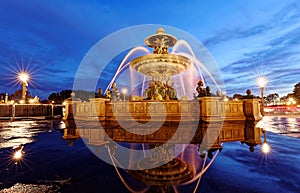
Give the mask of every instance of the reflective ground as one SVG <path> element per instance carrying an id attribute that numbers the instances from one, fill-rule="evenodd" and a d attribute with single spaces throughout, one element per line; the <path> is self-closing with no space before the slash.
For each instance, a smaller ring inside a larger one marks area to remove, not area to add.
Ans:
<path id="1" fill-rule="evenodd" d="M 257 124 L 261 127 L 264 128 L 268 131 L 279 134 L 296 138 L 300 138 L 300 114 L 293 114 L 291 115 L 283 115 L 269 116 L 265 116 L 262 121 Z"/>
<path id="2" fill-rule="evenodd" d="M 68 146 L 68 143 L 61 138 L 63 134 L 60 128 L 63 127 L 60 121 L 34 121 L 30 121 L 0 122 L 0 192 L 37 192 L 128 192 L 119 179 L 113 167 L 101 161 L 91 153 L 81 140 L 74 141 L 73 146 Z M 300 188 L 299 180 L 300 166 L 300 158 L 299 154 L 300 150 L 300 119 L 296 116 L 265 116 L 259 125 L 267 130 L 267 140 L 271 147 L 271 152 L 266 155 L 260 152 L 260 146 L 256 146 L 254 152 L 250 152 L 248 146 L 239 142 L 224 143 L 223 148 L 212 165 L 202 178 L 197 192 L 297 192 Z M 189 192 L 194 189 L 193 183 L 190 187 L 185 187 L 185 189 L 177 189 L 181 192 Z M 14 154 L 19 148 L 22 153 L 18 159 L 14 158 Z"/>

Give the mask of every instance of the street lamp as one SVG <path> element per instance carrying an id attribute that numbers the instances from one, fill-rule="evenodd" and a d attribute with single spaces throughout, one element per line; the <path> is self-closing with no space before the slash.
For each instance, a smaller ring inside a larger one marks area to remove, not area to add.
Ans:
<path id="1" fill-rule="evenodd" d="M 296 103 L 295 99 L 291 97 L 291 98 L 288 99 L 289 106 L 291 104 L 295 105 Z"/>
<path id="2" fill-rule="evenodd" d="M 122 99 L 125 101 L 126 96 L 128 89 L 126 88 L 122 88 L 121 90 L 121 94 L 122 93 L 124 98 Z"/>
<path id="3" fill-rule="evenodd" d="M 27 73 L 23 72 L 21 72 L 18 77 L 22 84 L 22 99 L 25 103 L 26 99 L 26 88 L 28 85 L 29 75 Z"/>
<path id="4" fill-rule="evenodd" d="M 261 76 L 257 78 L 256 82 L 259 88 L 260 88 L 261 94 L 261 114 L 264 115 L 264 89 L 267 84 L 267 78 L 263 76 Z"/>

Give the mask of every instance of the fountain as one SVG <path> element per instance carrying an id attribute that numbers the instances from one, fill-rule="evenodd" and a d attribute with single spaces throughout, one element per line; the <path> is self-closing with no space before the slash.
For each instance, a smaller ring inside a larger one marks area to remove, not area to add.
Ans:
<path id="1" fill-rule="evenodd" d="M 73 133 L 87 140 L 86 144 L 101 159 L 113 165 L 125 186 L 131 191 L 135 191 L 126 183 L 118 170 L 118 166 L 125 169 L 129 175 L 143 183 L 151 192 L 170 192 L 178 186 L 192 183 L 198 180 L 197 187 L 202 176 L 222 148 L 222 143 L 229 141 L 241 141 L 252 146 L 262 143 L 260 138 L 261 134 L 260 129 L 255 127 L 255 123 L 262 118 L 259 112 L 259 103 L 257 99 L 246 99 L 239 101 L 225 101 L 221 96 L 212 94 L 209 86 L 205 86 L 205 81 L 199 67 L 216 83 L 216 81 L 204 66 L 195 56 L 190 47 L 186 46 L 190 53 L 182 53 L 178 51 L 178 42 L 184 42 L 167 33 L 160 27 L 155 34 L 151 35 L 145 39 L 145 44 L 149 47 L 154 49 L 152 54 L 143 47 L 135 47 L 126 55 L 105 92 L 110 94 L 110 98 L 100 98 L 90 99 L 90 102 L 68 101 L 66 105 L 67 109 L 64 119 L 66 123 L 66 130 L 63 137 L 68 140 L 74 138 Z M 120 73 L 130 67 L 130 75 L 134 71 L 142 78 L 143 82 L 139 83 L 142 97 L 126 96 L 126 92 L 122 92 L 123 96 L 121 98 L 117 86 L 117 79 L 121 77 Z M 126 61 L 136 50 L 143 50 L 146 54 L 135 58 L 128 62 Z M 191 87 L 198 92 L 198 96 L 188 97 L 184 95 L 191 95 L 190 91 L 184 88 Z M 197 80 L 193 76 L 197 69 Z M 193 80 L 188 84 L 184 80 Z M 183 90 L 179 96 L 178 95 L 179 89 Z M 98 149 L 105 149 L 106 154 Z M 186 150 L 192 149 L 191 155 Z M 174 47 L 170 55 L 169 49 Z M 148 89 L 144 88 L 148 82 Z M 70 132 L 70 128 L 77 131 Z M 140 147 L 135 144 L 142 144 Z M 190 76 L 186 78 L 182 76 Z"/>
<path id="2" fill-rule="evenodd" d="M 155 80 L 166 81 L 166 78 L 180 73 L 188 69 L 191 65 L 191 61 L 187 57 L 175 54 L 169 54 L 168 49 L 174 46 L 176 42 L 176 38 L 168 34 L 166 34 L 163 28 L 159 28 L 156 34 L 152 35 L 145 39 L 146 45 L 154 49 L 153 54 L 150 54 L 136 58 L 130 62 L 130 67 L 141 73 L 150 77 Z"/>

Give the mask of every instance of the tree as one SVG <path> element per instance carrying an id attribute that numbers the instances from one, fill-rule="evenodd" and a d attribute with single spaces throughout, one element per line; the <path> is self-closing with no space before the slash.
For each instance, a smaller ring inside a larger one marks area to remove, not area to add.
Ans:
<path id="1" fill-rule="evenodd" d="M 279 94 L 277 93 L 273 93 L 266 96 L 266 101 L 268 104 L 273 103 L 273 105 L 275 105 L 275 101 L 276 101 L 278 97 L 279 99 Z"/>
<path id="2" fill-rule="evenodd" d="M 59 103 L 61 103 L 61 99 L 62 100 L 59 94 L 60 93 L 52 93 L 48 96 L 48 100 L 51 101 L 53 101 Z"/>
<path id="3" fill-rule="evenodd" d="M 49 101 L 54 101 L 56 103 L 61 103 L 66 99 L 70 98 L 71 96 L 72 90 L 63 90 L 59 93 L 51 93 L 48 98 Z"/>
<path id="4" fill-rule="evenodd" d="M 22 98 L 22 90 L 16 90 L 15 93 L 11 94 L 9 98 L 11 100 L 21 100 Z M 26 97 L 27 99 L 32 98 L 32 97 L 29 91 L 26 91 Z"/>
<path id="5" fill-rule="evenodd" d="M 299 105 L 300 101 L 300 82 L 298 82 L 298 83 L 294 85 L 293 96 Z"/>
<path id="6" fill-rule="evenodd" d="M 82 100 L 87 101 L 91 98 L 95 98 L 95 94 L 97 93 L 91 91 L 77 90 L 74 91 L 70 90 L 62 90 L 62 91 L 58 93 L 51 93 L 48 98 L 49 101 L 54 101 L 56 103 L 61 103 L 66 99 L 70 98 L 71 97 L 71 93 L 73 92 L 75 93 L 75 97 L 73 98 Z"/>
<path id="7" fill-rule="evenodd" d="M 60 97 L 61 97 L 63 103 L 63 100 L 67 99 L 71 97 L 72 90 L 62 90 L 60 93 Z"/>
<path id="8" fill-rule="evenodd" d="M 92 91 L 76 90 L 74 91 L 75 95 L 75 98 L 82 99 L 80 100 L 87 101 L 91 98 L 95 98 L 95 95 L 98 94 Z"/>

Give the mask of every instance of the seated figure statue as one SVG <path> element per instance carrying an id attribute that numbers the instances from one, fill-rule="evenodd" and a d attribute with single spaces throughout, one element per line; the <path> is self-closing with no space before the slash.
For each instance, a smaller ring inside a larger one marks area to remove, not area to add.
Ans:
<path id="1" fill-rule="evenodd" d="M 145 97 L 146 95 L 145 99 L 147 100 L 150 100 L 152 95 L 152 92 L 150 87 L 148 87 L 145 92 Z"/>
<path id="2" fill-rule="evenodd" d="M 172 100 L 177 99 L 177 94 L 176 89 L 172 87 L 168 87 L 168 94 L 170 99 Z"/>
<path id="3" fill-rule="evenodd" d="M 114 100 L 118 100 L 119 94 L 119 92 L 116 84 L 115 81 L 112 85 L 110 92 L 111 98 L 111 100 L 116 101 Z"/>
<path id="4" fill-rule="evenodd" d="M 171 77 L 167 80 L 166 87 L 166 88 L 169 99 L 174 100 L 178 99 L 177 98 L 177 92 L 174 85 L 174 82 Z"/>
<path id="5" fill-rule="evenodd" d="M 204 85 L 203 80 L 200 80 L 198 83 L 198 85 L 196 89 L 196 90 L 198 93 L 198 97 L 202 97 L 206 96 L 206 88 L 204 88 Z"/>
<path id="6" fill-rule="evenodd" d="M 206 96 L 212 96 L 211 90 L 209 86 L 207 86 L 206 89 Z"/>
<path id="7" fill-rule="evenodd" d="M 151 80 L 148 88 L 147 88 L 145 92 L 146 98 L 146 100 L 150 100 L 154 98 L 156 87 L 156 85 L 154 81 L 152 80 Z"/>

